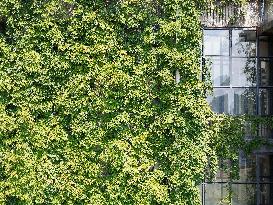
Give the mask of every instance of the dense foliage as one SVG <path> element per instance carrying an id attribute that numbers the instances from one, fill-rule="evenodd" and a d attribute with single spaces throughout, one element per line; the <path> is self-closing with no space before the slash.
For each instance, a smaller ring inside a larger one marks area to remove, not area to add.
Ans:
<path id="1" fill-rule="evenodd" d="M 102 0 L 89 1 L 85 0 L 1 0 L 0 5 L 0 196 L 1 204 L 176 204 L 200 204 L 197 185 L 204 179 L 204 173 L 209 160 L 211 169 L 216 167 L 216 151 L 213 147 L 221 148 L 214 144 L 219 127 L 205 99 L 207 85 L 201 81 L 200 58 L 201 29 L 199 19 L 200 13 L 196 5 L 202 2 L 187 0 L 141 0 L 124 0 L 120 1 Z M 180 81 L 175 81 L 174 75 L 179 71 Z"/>

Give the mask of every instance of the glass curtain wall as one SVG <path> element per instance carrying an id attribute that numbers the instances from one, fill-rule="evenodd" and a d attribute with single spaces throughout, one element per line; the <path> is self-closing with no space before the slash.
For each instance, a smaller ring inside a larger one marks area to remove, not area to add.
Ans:
<path id="1" fill-rule="evenodd" d="M 258 36 L 256 30 L 252 28 L 208 28 L 204 30 L 203 51 L 204 62 L 211 65 L 211 70 L 213 86 L 213 94 L 207 98 L 212 110 L 217 113 L 223 113 L 233 115 L 240 115 L 244 114 L 251 115 L 273 115 L 273 109 L 273 41 L 271 37 L 267 36 Z M 273 152 L 258 151 L 250 156 L 245 156 L 242 152 L 240 155 L 239 165 L 240 173 L 239 171 L 240 179 L 230 183 L 229 176 L 226 172 L 220 171 L 213 182 L 206 182 L 202 184 L 202 205 L 224 204 L 245 205 L 273 205 Z M 262 127 L 259 131 L 260 136 L 269 139 L 273 139 L 272 130 L 267 127 Z M 223 166 L 228 166 L 228 162 L 223 162 Z"/>
<path id="2" fill-rule="evenodd" d="M 235 115 L 246 114 L 255 115 L 257 111 L 257 101 L 256 97 L 257 91 L 256 87 L 257 83 L 257 75 L 256 66 L 257 62 L 256 49 L 256 30 L 234 29 L 222 29 L 214 30 L 216 29 L 209 30 L 204 30 L 204 55 L 206 62 L 211 64 L 212 72 L 212 78 L 214 89 L 213 95 L 208 97 L 208 101 L 215 112 Z"/>

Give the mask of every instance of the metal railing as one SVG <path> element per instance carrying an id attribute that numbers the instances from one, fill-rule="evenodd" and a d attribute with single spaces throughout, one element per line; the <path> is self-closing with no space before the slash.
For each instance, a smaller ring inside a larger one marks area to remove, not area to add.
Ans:
<path id="1" fill-rule="evenodd" d="M 213 3 L 206 9 L 202 12 L 201 21 L 204 26 L 213 27 L 220 27 L 235 26 L 254 27 L 258 25 L 261 19 L 261 2 L 256 0 L 252 0 L 250 1 L 249 1 L 245 4 L 240 4 L 232 3 L 224 4 L 220 1 L 216 1 Z"/>

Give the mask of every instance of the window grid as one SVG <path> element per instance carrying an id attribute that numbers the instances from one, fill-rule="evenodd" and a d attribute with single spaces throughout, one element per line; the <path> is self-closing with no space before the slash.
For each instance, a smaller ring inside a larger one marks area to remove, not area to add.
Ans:
<path id="1" fill-rule="evenodd" d="M 206 42 L 203 42 L 203 58 L 206 59 L 207 57 L 214 58 L 229 58 L 229 73 L 231 78 L 229 84 L 230 85 L 213 85 L 213 89 L 252 89 L 256 90 L 255 94 L 256 108 L 254 115 L 273 115 L 272 110 L 273 94 L 273 84 L 270 80 L 272 74 L 272 81 L 273 81 L 273 54 L 268 53 L 268 55 L 260 55 L 260 36 L 258 36 L 257 31 L 253 28 L 209 28 L 205 30 L 217 30 L 224 31 L 228 30 L 229 35 L 228 40 L 228 55 L 204 55 L 204 46 Z M 254 153 L 255 161 L 255 168 L 254 172 L 255 176 L 255 179 L 243 181 L 234 181 L 231 183 L 227 181 L 223 180 L 217 180 L 210 183 L 206 182 L 202 183 L 201 188 L 201 194 L 202 204 L 211 204 L 211 202 L 207 200 L 207 187 L 211 184 L 226 184 L 229 189 L 232 190 L 233 186 L 237 186 L 237 191 L 243 191 L 238 187 L 253 185 L 252 190 L 253 201 L 248 203 L 254 204 L 261 205 L 273 204 L 273 177 L 271 172 L 269 176 L 263 176 L 263 172 L 261 153 Z M 255 76 L 256 84 L 251 86 L 248 85 L 240 86 L 233 85 L 232 74 L 232 69 L 235 69 L 232 66 L 231 60 L 236 59 L 248 59 L 251 58 L 255 59 Z M 245 57 L 233 55 L 232 44 L 233 46 L 232 37 L 232 31 L 235 30 L 242 30 L 240 29 L 255 31 L 255 56 L 245 56 Z M 241 198 L 240 198 L 238 193 L 237 199 L 234 195 L 230 200 L 236 204 L 239 203 L 243 204 L 240 200 L 245 200 Z M 267 107 L 270 111 L 264 114 L 262 108 L 263 103 L 269 103 L 264 107 Z M 273 163 L 273 157 L 272 152 L 268 152 L 266 156 L 270 158 L 272 165 Z M 263 94 L 266 96 L 267 93 L 267 101 L 263 102 Z M 221 194 L 224 194 L 224 189 L 225 188 L 221 187 Z M 273 166 L 271 165 L 270 169 L 272 170 Z M 245 201 L 242 201 L 246 204 L 249 204 Z M 263 130 L 264 134 L 267 132 Z"/>

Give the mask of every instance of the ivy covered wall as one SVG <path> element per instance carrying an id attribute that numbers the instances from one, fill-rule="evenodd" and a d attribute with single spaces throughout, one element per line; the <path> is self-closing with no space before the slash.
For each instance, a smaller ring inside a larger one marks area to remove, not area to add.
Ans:
<path id="1" fill-rule="evenodd" d="M 221 128 L 206 101 L 207 83 L 201 81 L 201 40 L 200 7 L 201 1 L 179 0 L 124 0 L 120 1 L 104 0 L 42 0 L 1 0 L 0 5 L 0 169 L 0 204 L 126 204 L 200 204 L 198 186 L 204 178 L 204 170 L 215 170 L 217 162 L 217 151 L 224 152 L 217 142 L 217 133 Z M 178 70 L 180 75 L 180 83 L 176 82 L 174 76 Z"/>

